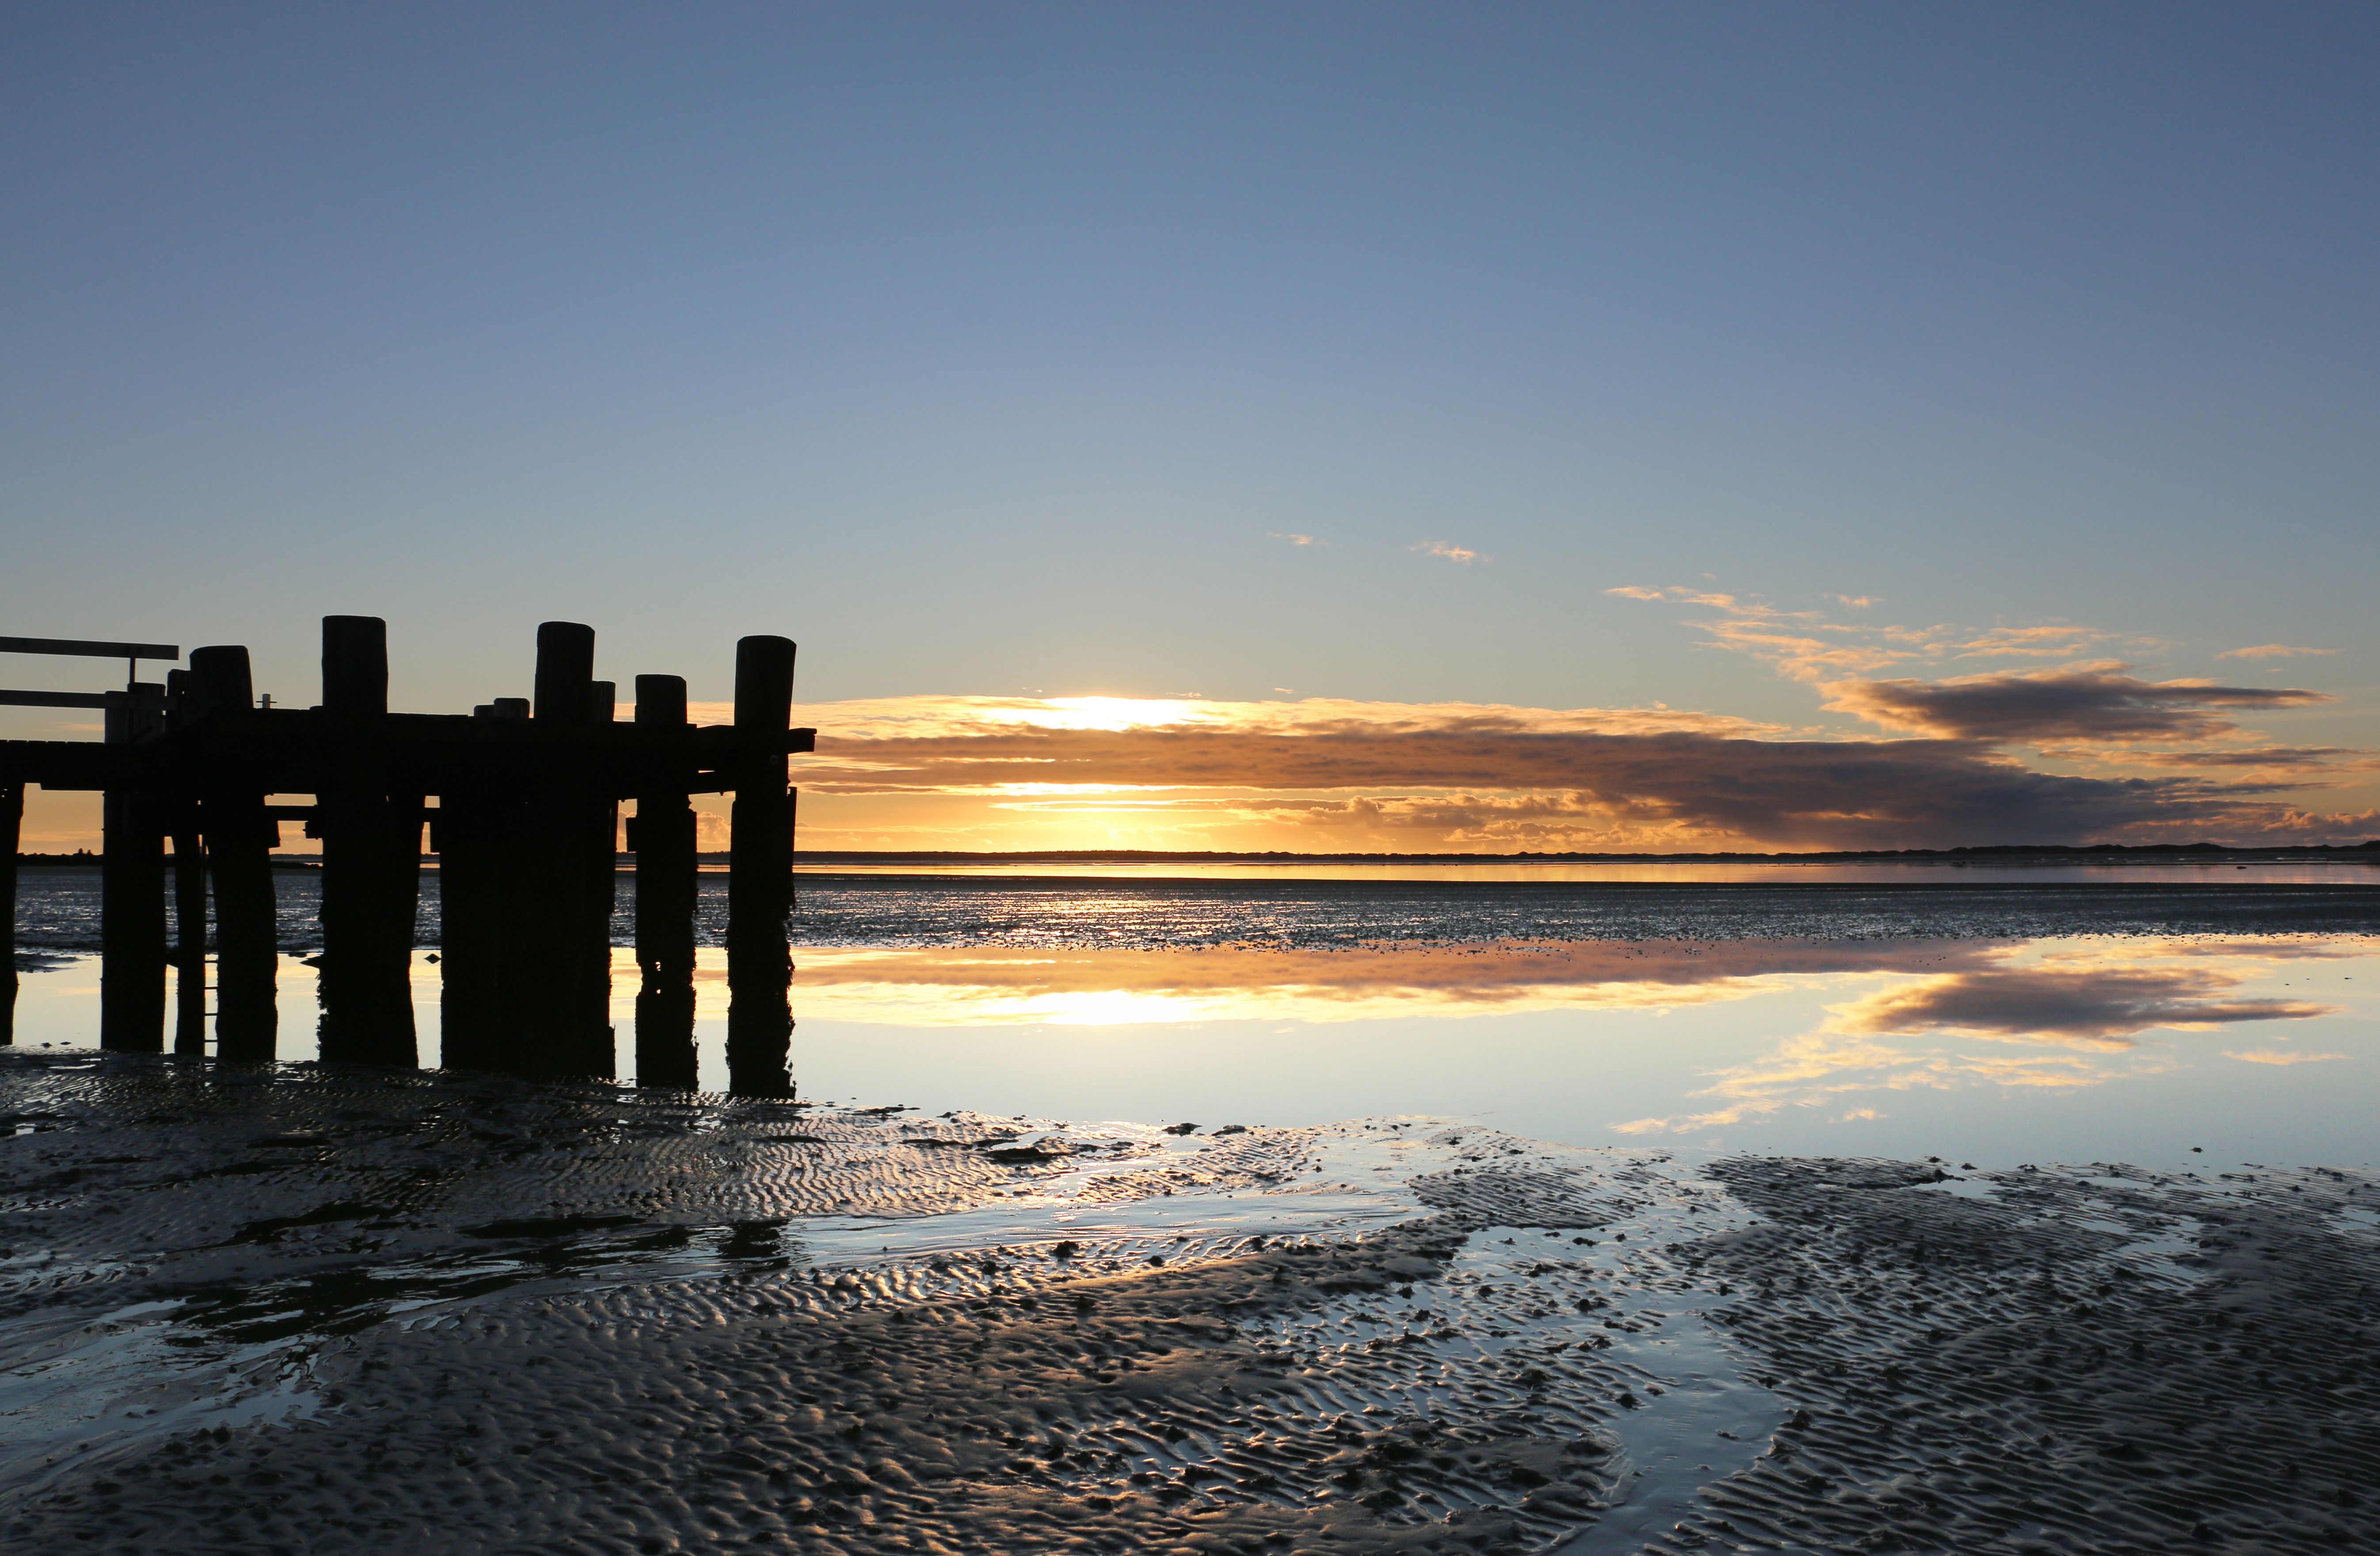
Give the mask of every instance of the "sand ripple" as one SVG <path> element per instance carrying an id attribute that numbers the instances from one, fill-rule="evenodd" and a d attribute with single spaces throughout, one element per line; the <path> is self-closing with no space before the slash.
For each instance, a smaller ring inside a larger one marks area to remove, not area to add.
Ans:
<path id="1" fill-rule="evenodd" d="M 1977 1175 L 1950 1163 L 1754 1160 L 1552 1149 L 1487 1130 L 1400 1120 L 1180 1138 L 1128 1125 L 882 1112 L 304 1068 L 245 1076 L 171 1061 L 0 1059 L 0 1107 L 16 1129 L 0 1210 L 0 1531 L 12 1548 L 219 1551 L 650 1551 L 2364 1550 L 2376 1468 L 2372 1363 L 2380 1193 L 2356 1175 L 2307 1171 L 2176 1178 L 2107 1165 Z"/>

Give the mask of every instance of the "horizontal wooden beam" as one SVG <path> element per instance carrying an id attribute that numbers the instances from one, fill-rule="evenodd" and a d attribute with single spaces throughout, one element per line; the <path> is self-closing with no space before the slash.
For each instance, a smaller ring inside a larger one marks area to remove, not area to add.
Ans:
<path id="1" fill-rule="evenodd" d="M 48 638 L 0 636 L 0 652 L 168 661 L 178 661 L 182 655 L 177 646 L 161 644 Z"/>
<path id="2" fill-rule="evenodd" d="M 0 706 L 104 709 L 110 697 L 116 694 L 0 689 Z"/>

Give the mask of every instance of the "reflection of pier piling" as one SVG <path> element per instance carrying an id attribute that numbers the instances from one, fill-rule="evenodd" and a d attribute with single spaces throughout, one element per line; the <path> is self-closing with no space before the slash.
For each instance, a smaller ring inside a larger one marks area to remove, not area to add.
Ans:
<path id="1" fill-rule="evenodd" d="M 610 1076 L 610 939 L 618 808 L 634 800 L 629 845 L 638 853 L 638 1071 L 643 1085 L 692 1086 L 696 793 L 734 795 L 729 924 L 731 1088 L 759 1096 L 786 1092 L 793 807 L 786 756 L 810 748 L 811 731 L 788 728 L 795 646 L 781 637 L 747 638 L 738 644 L 735 722 L 721 728 L 690 725 L 682 678 L 639 675 L 636 722 L 613 723 L 614 687 L 593 679 L 594 632 L 575 623 L 541 626 L 532 698 L 495 699 L 467 717 L 390 713 L 385 627 L 376 617 L 324 618 L 322 706 L 305 711 L 258 705 L 244 648 L 200 648 L 167 684 L 103 694 L 0 692 L 0 702 L 106 709 L 105 743 L 0 741 L 0 840 L 8 843 L 4 906 L 13 912 L 15 845 L 24 784 L 104 791 L 102 1046 L 154 1052 L 163 1047 L 165 966 L 180 968 L 176 1051 L 203 1052 L 207 886 L 213 887 L 216 1056 L 267 1061 L 274 1050 L 276 935 L 270 861 L 281 815 L 301 814 L 322 845 L 321 1054 L 325 1060 L 408 1066 L 417 1062 L 409 981 L 424 824 L 441 866 L 443 1063 L 540 1076 Z M 173 647 L 0 638 L 0 650 L 172 660 Z M 172 838 L 177 934 L 167 948 L 164 844 Z M 311 807 L 268 806 L 270 795 L 311 794 Z"/>

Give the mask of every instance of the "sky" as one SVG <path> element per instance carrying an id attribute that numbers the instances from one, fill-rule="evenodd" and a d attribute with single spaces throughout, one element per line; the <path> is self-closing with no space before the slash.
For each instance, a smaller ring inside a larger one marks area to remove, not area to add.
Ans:
<path id="1" fill-rule="evenodd" d="M 453 711 L 528 688 L 538 621 L 593 624 L 601 676 L 683 673 L 699 702 L 727 698 L 735 636 L 778 632 L 800 641 L 805 846 L 1390 849 L 1909 847 L 2022 842 L 2356 841 L 2380 834 L 2380 638 L 2372 626 L 2380 329 L 2380 12 L 2365 5 L 17 5 L 0 15 L 0 634 L 249 644 L 277 702 L 315 701 L 320 615 L 385 616 L 397 708 Z M 27 847 L 94 845 L 91 796 L 34 794 Z M 120 666 L 1 655 L 0 685 L 98 690 Z M 0 709 L 0 736 L 91 738 L 87 717 Z"/>

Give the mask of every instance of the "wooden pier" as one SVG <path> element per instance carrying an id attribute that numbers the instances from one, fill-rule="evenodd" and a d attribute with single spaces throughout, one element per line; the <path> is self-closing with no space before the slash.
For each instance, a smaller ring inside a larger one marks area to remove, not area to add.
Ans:
<path id="1" fill-rule="evenodd" d="M 728 926 L 730 1089 L 742 1095 L 788 1096 L 794 807 L 787 758 L 812 749 L 814 731 L 789 727 L 795 644 L 777 636 L 738 641 L 733 723 L 693 726 L 682 677 L 638 675 L 635 721 L 614 723 L 614 686 L 594 679 L 594 631 L 572 622 L 540 626 L 531 698 L 498 698 L 463 716 L 390 712 L 385 625 L 376 617 L 323 619 L 322 704 L 306 710 L 258 705 L 244 647 L 199 648 L 161 684 L 138 680 L 139 660 L 178 661 L 176 646 L 0 638 L 0 652 L 71 653 L 128 659 L 134 670 L 123 693 L 0 692 L 0 704 L 103 708 L 103 742 L 0 741 L 0 887 L 10 968 L 0 1040 L 9 1040 L 15 992 L 13 896 L 24 786 L 104 792 L 101 1046 L 152 1053 L 164 1049 L 166 967 L 179 966 L 174 1051 L 206 1052 L 204 894 L 212 882 L 215 930 L 213 1054 L 227 1062 L 271 1062 L 276 1040 L 277 932 L 270 859 L 283 821 L 301 818 L 322 845 L 320 1055 L 324 1061 L 404 1066 L 419 1064 L 409 983 L 424 836 L 437 859 L 442 918 L 442 1064 L 543 1077 L 611 1076 L 610 942 L 620 803 L 634 801 L 627 843 L 637 858 L 637 1076 L 640 1086 L 694 1086 L 695 794 L 733 795 Z M 165 845 L 172 840 L 177 932 L 167 944 Z M 270 796 L 311 795 L 311 806 L 273 805 Z"/>

